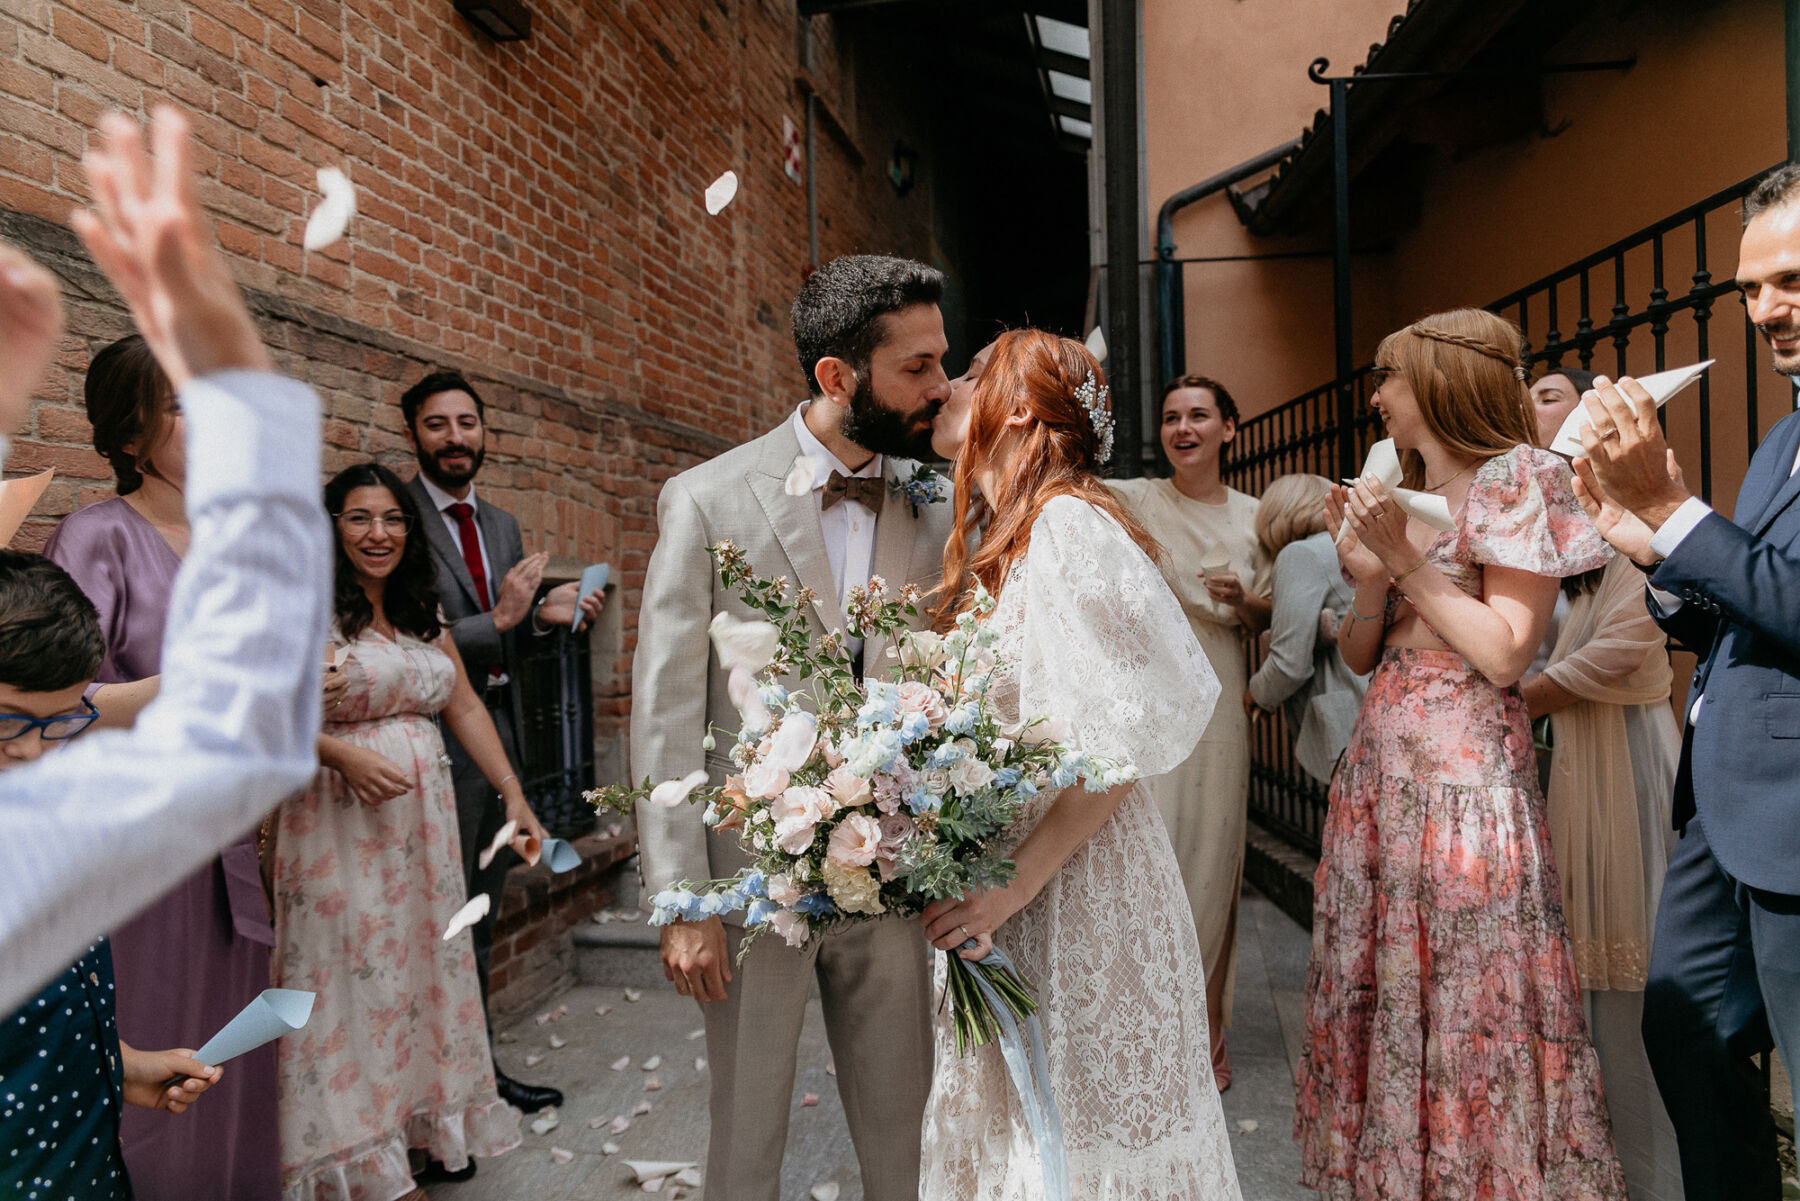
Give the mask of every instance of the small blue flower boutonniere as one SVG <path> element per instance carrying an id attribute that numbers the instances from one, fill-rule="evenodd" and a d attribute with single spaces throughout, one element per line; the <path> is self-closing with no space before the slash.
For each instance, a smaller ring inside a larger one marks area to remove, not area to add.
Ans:
<path id="1" fill-rule="evenodd" d="M 918 464 L 909 475 L 888 480 L 889 493 L 908 501 L 916 518 L 920 506 L 945 501 L 948 497 L 948 480 L 934 469 L 924 464 Z"/>

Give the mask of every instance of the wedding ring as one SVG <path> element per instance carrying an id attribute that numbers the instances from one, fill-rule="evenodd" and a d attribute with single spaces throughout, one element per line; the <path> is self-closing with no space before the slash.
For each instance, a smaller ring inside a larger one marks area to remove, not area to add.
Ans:
<path id="1" fill-rule="evenodd" d="M 973 937 L 965 923 L 960 928 L 966 937 Z"/>
<path id="2" fill-rule="evenodd" d="M 1603 440 L 1620 436 L 1618 428 L 1616 426 L 1609 427 L 1599 433 L 1599 438 Z"/>

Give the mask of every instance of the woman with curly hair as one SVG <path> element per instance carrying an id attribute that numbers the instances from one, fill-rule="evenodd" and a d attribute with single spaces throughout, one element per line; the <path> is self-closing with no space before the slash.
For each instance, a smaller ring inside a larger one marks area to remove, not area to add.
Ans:
<path id="1" fill-rule="evenodd" d="M 331 647 L 348 679 L 344 696 L 328 707 L 319 744 L 320 771 L 308 791 L 279 808 L 273 867 L 277 984 L 319 994 L 307 1029 L 279 1044 L 278 1067 L 283 1188 L 285 1199 L 423 1198 L 412 1177 L 432 1160 L 451 1173 L 469 1171 L 469 1158 L 494 1156 L 519 1144 L 519 1113 L 498 1100 L 470 934 L 440 937 L 465 901 L 454 791 L 436 718 L 440 717 L 484 771 L 522 830 L 543 838 L 487 712 L 441 622 L 429 552 L 410 493 L 390 471 L 371 462 L 348 468 L 326 484 L 325 503 L 337 533 L 335 608 Z"/>
<path id="2" fill-rule="evenodd" d="M 1306 991 L 1307 1047 L 1298 1067 L 1295 1132 L 1303 1147 L 1303 1183 L 1338 1199 L 1553 1198 L 1584 1201 L 1625 1197 L 1551 853 L 1525 701 L 1518 686 L 1547 629 L 1560 579 L 1601 566 L 1611 553 L 1577 504 L 1566 464 L 1537 447 L 1518 327 L 1488 312 L 1460 310 L 1427 317 L 1387 337 L 1377 350 L 1374 404 L 1401 455 L 1406 487 L 1442 496 L 1458 521 L 1441 535 L 1407 515 L 1377 479 L 1334 488 L 1326 506 L 1329 527 L 1344 532 L 1338 555 L 1356 590 L 1337 643 L 1350 670 L 1374 675 L 1332 786 L 1315 889 L 1313 944 Z"/>
<path id="3" fill-rule="evenodd" d="M 1006 720 L 1043 718 L 1086 753 L 1155 776 L 1187 758 L 1220 695 L 1218 681 L 1155 562 L 1162 549 L 1097 476 L 1111 441 L 1111 414 L 1099 365 L 1080 343 L 1030 329 L 1010 332 L 977 357 L 934 422 L 933 449 L 956 462 L 956 524 L 944 556 L 942 622 L 968 604 L 971 581 L 980 581 L 998 602 L 985 619 L 1000 634 L 992 695 Z M 1239 1193 L 1211 1059 L 1201 954 L 1178 863 L 1150 790 L 1141 780 L 1100 792 L 1047 788 L 1032 800 L 1011 831 L 1017 875 L 1007 886 L 933 904 L 920 919 L 932 944 L 977 959 L 998 944 L 1034 986 L 1071 1197 L 1131 1201 L 1229 1201 Z M 949 1201 L 1032 1201 L 1053 1195 L 1044 1161 L 995 1045 L 957 1057 L 948 1012 L 938 1010 L 936 1071 L 926 1112 L 920 1196 Z M 977 549 L 968 536 L 989 516 Z"/>

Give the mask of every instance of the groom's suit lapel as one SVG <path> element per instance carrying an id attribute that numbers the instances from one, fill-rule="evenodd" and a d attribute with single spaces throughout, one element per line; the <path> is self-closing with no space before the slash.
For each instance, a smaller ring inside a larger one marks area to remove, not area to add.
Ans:
<path id="1" fill-rule="evenodd" d="M 760 461 L 745 474 L 746 484 L 762 509 L 800 585 L 812 590 L 815 614 L 825 630 L 843 630 L 844 620 L 822 533 L 816 501 L 810 490 L 797 497 L 786 494 L 785 477 L 799 453 L 799 444 L 790 424 L 785 422 L 764 438 L 765 449 Z M 761 574 L 767 567 L 753 562 L 752 566 Z"/>

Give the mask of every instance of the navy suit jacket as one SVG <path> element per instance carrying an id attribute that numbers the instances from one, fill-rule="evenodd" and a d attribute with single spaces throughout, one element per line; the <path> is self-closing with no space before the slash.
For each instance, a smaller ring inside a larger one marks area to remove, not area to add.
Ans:
<path id="1" fill-rule="evenodd" d="M 1722 865 L 1735 878 L 1755 888 L 1800 896 L 1800 502 L 1800 473 L 1791 473 L 1800 444 L 1800 412 L 1780 421 L 1757 449 L 1739 493 L 1733 521 L 1710 513 L 1679 544 L 1650 577 L 1653 586 L 1680 597 L 1683 604 L 1665 615 L 1652 597 L 1649 608 L 1668 633 L 1701 656 L 1690 695 L 1705 695 L 1698 722 L 1686 728 L 1674 808 L 1676 828 L 1683 828 L 1696 811 L 1703 815 L 1707 841 Z"/>

